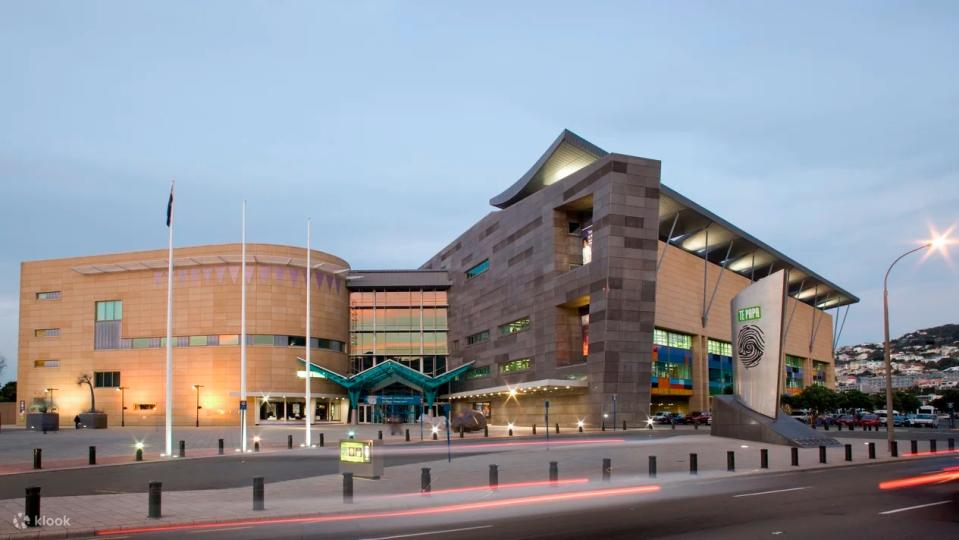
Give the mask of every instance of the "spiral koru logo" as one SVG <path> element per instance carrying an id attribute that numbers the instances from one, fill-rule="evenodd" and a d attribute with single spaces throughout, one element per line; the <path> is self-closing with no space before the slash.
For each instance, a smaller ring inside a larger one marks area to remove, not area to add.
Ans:
<path id="1" fill-rule="evenodd" d="M 28 528 L 27 520 L 28 518 L 20 511 L 13 519 L 13 524 L 15 528 L 20 530 Z"/>
<path id="2" fill-rule="evenodd" d="M 765 347 L 764 338 L 764 334 L 761 328 L 755 325 L 744 325 L 740 330 L 738 334 L 737 345 L 737 351 L 741 362 L 746 369 L 756 367 L 763 358 Z"/>

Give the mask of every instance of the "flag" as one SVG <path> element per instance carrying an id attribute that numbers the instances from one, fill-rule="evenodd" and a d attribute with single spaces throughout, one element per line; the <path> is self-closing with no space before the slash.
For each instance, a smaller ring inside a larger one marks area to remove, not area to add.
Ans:
<path id="1" fill-rule="evenodd" d="M 166 226 L 169 227 L 171 226 L 173 212 L 174 194 L 174 185 L 171 185 L 171 190 L 170 192 L 168 204 L 166 216 Z"/>

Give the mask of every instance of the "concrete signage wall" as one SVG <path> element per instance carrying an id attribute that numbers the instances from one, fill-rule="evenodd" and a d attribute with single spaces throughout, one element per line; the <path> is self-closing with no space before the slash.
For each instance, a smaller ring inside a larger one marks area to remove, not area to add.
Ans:
<path id="1" fill-rule="evenodd" d="M 731 303 L 732 339 L 732 350 L 735 367 L 734 388 L 735 395 L 752 410 L 771 418 L 776 418 L 778 410 L 782 375 L 784 368 L 782 364 L 782 339 L 785 293 L 785 271 L 781 270 L 752 284 L 734 297 Z"/>

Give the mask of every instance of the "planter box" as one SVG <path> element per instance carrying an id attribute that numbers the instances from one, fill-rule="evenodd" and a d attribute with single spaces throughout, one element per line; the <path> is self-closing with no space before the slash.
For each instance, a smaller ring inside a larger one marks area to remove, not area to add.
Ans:
<path id="1" fill-rule="evenodd" d="M 28 413 L 26 416 L 26 428 L 38 431 L 59 431 L 59 413 Z"/>
<path id="2" fill-rule="evenodd" d="M 87 413 L 79 413 L 81 427 L 92 429 L 104 429 L 108 428 L 107 413 Z"/>

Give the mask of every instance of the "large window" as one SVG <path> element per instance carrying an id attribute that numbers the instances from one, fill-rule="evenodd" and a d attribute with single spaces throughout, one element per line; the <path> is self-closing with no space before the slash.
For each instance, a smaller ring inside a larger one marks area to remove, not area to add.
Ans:
<path id="1" fill-rule="evenodd" d="M 790 355 L 786 355 L 785 360 L 785 365 L 786 377 L 785 386 L 787 393 L 794 394 L 800 392 L 803 386 L 803 368 L 805 359 Z"/>
<path id="2" fill-rule="evenodd" d="M 94 386 L 97 388 L 115 388 L 120 386 L 120 371 L 110 371 L 108 372 L 94 372 Z"/>
<path id="3" fill-rule="evenodd" d="M 709 339 L 707 343 L 708 353 L 709 395 L 733 394 L 733 366 L 731 344 L 727 342 Z"/>
<path id="4" fill-rule="evenodd" d="M 473 345 L 479 343 L 484 342 L 489 340 L 490 335 L 488 330 L 485 330 L 472 335 L 467 336 L 467 345 Z"/>
<path id="5" fill-rule="evenodd" d="M 499 333 L 504 336 L 521 332 L 527 330 L 530 325 L 530 317 L 523 317 L 523 318 L 512 321 L 503 325 L 499 326 Z"/>
<path id="6" fill-rule="evenodd" d="M 468 370 L 465 375 L 465 379 L 468 380 L 487 377 L 490 375 L 490 366 L 482 366 L 480 367 L 475 367 Z"/>
<path id="7" fill-rule="evenodd" d="M 652 394 L 657 395 L 692 395 L 692 336 L 659 329 L 654 329 L 653 361 L 651 378 Z"/>
<path id="8" fill-rule="evenodd" d="M 113 301 L 102 301 L 96 302 L 96 322 L 109 321 L 118 321 L 122 319 L 122 301 L 118 300 Z"/>
<path id="9" fill-rule="evenodd" d="M 825 386 L 828 368 L 829 363 L 814 360 L 812 364 L 813 366 L 813 384 L 816 385 Z"/>
<path id="10" fill-rule="evenodd" d="M 60 328 L 52 328 L 48 329 L 35 329 L 35 337 L 56 337 L 60 335 Z"/>
<path id="11" fill-rule="evenodd" d="M 466 275 L 467 279 L 471 279 L 485 272 L 489 269 L 489 259 L 484 259 L 483 261 L 477 264 L 470 268 L 466 271 Z"/>
<path id="12" fill-rule="evenodd" d="M 56 359 L 47 359 L 45 360 L 34 360 L 34 368 L 60 368 L 60 360 Z"/>
<path id="13" fill-rule="evenodd" d="M 507 374 L 526 371 L 532 368 L 532 358 L 521 358 L 504 363 L 499 365 L 499 370 L 501 374 Z"/>

